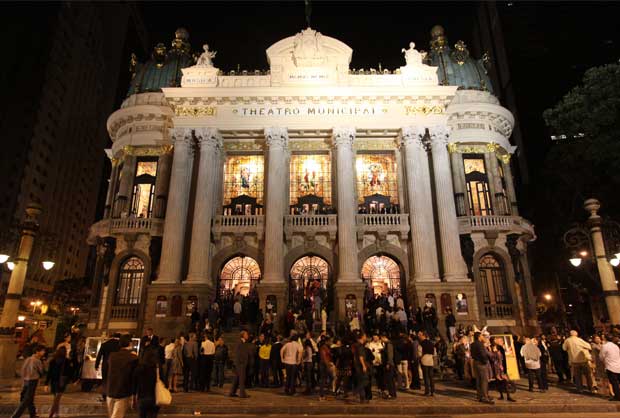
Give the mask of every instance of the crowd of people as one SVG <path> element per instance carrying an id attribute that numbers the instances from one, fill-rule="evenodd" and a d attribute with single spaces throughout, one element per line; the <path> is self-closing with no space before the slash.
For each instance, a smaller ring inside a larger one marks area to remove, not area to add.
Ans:
<path id="1" fill-rule="evenodd" d="M 614 328 L 587 341 L 579 337 L 577 331 L 562 333 L 552 328 L 548 334 L 527 337 L 523 336 L 491 335 L 484 329 L 458 326 L 450 310 L 445 314 L 445 332 L 440 334 L 436 310 L 429 302 L 424 308 L 405 307 L 402 298 L 383 295 L 367 301 L 364 314 L 350 313 L 347 321 L 328 325 L 314 314 L 313 305 L 297 311 L 292 308 L 278 321 L 269 308 L 264 315 L 250 300 L 233 299 L 212 303 L 202 316 L 194 311 L 188 331 L 171 338 L 159 338 L 150 327 L 141 339 L 139 352 L 134 352 L 130 335 L 114 335 L 101 345 L 95 365 L 102 373 L 102 394 L 112 418 L 123 417 L 133 404 L 137 408 L 141 417 L 156 417 L 158 409 L 155 398 L 155 384 L 160 378 L 171 392 L 209 392 L 213 387 L 222 388 L 229 378 L 229 396 L 245 398 L 250 396 L 249 388 L 271 388 L 289 396 L 318 396 L 319 400 L 346 399 L 367 403 L 375 398 L 394 400 L 402 393 L 420 390 L 423 395 L 430 397 L 436 394 L 435 381 L 440 378 L 446 384 L 463 384 L 475 388 L 477 401 L 490 404 L 498 400 L 515 401 L 516 383 L 510 378 L 508 358 L 514 359 L 520 376 L 527 376 L 529 390 L 545 392 L 549 387 L 549 374 L 557 374 L 557 385 L 574 384 L 575 391 L 607 396 L 611 400 L 620 401 L 620 363 L 619 330 Z M 33 345 L 22 369 L 23 386 L 21 402 L 13 417 L 18 417 L 27 410 L 35 417 L 34 396 L 37 383 L 43 376 L 54 395 L 50 418 L 57 414 L 61 396 L 67 384 L 75 378 L 71 353 L 77 343 L 67 337 L 45 363 L 46 351 L 43 346 Z M 256 318 L 243 313 L 244 309 L 255 309 Z M 489 393 L 490 386 L 498 392 L 497 399 Z"/>

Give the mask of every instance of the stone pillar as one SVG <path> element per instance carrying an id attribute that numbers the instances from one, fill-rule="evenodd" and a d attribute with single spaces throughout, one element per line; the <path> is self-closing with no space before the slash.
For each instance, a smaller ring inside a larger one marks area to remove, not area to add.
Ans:
<path id="1" fill-rule="evenodd" d="M 126 152 L 123 158 L 123 165 L 121 173 L 121 177 L 114 209 L 114 217 L 122 217 L 123 215 L 128 216 L 131 209 L 131 204 L 130 200 L 132 196 L 133 192 L 134 179 L 136 170 L 136 157 Z"/>
<path id="2" fill-rule="evenodd" d="M 452 178 L 449 155 L 447 147 L 448 142 L 449 128 L 443 125 L 434 127 L 430 131 L 435 184 L 437 209 L 442 254 L 444 281 L 467 281 L 467 268 L 461 254 L 458 221 L 456 215 Z"/>
<path id="3" fill-rule="evenodd" d="M 426 129 L 416 126 L 402 128 L 402 143 L 405 150 L 405 163 L 412 246 L 412 253 L 414 268 L 413 280 L 421 282 L 439 281 L 438 260 L 435 235 L 430 175 L 426 145 L 423 139 Z"/>
<path id="4" fill-rule="evenodd" d="M 286 211 L 288 201 L 284 200 L 287 194 L 287 169 L 286 165 L 289 139 L 286 128 L 280 127 L 265 128 L 265 136 L 268 149 L 268 168 L 265 209 L 265 254 L 263 282 L 282 283 L 285 279 L 283 256 L 284 235 L 283 228 L 283 217 Z M 278 299 L 278 306 L 282 303 Z"/>
<path id="5" fill-rule="evenodd" d="M 202 128 L 195 131 L 200 149 L 200 153 L 192 229 L 189 264 L 189 270 L 186 283 L 212 285 L 209 275 L 209 257 L 211 238 L 211 225 L 213 206 L 215 198 L 216 183 L 218 179 L 216 174 L 220 159 L 219 155 L 222 144 L 222 138 L 217 129 L 213 128 Z"/>
<path id="6" fill-rule="evenodd" d="M 170 179 L 172 160 L 172 146 L 167 146 L 164 152 L 159 156 L 158 160 L 157 175 L 155 185 L 155 204 L 153 212 L 153 216 L 160 219 L 165 217 L 168 192 L 169 190 Z"/>
<path id="7" fill-rule="evenodd" d="M 118 171 L 118 167 L 119 163 L 116 158 L 110 158 L 111 162 L 111 170 L 106 198 L 106 201 L 104 211 L 104 219 L 110 218 L 112 215 L 112 207 L 114 203 L 114 198 L 116 185 L 119 172 Z"/>
<path id="8" fill-rule="evenodd" d="M 174 150 L 170 183 L 170 191 L 167 206 L 167 215 L 165 220 L 159 278 L 155 281 L 159 284 L 170 283 L 180 283 L 183 265 L 184 247 L 193 162 L 192 130 L 188 128 L 174 128 L 171 135 L 174 142 Z"/>
<path id="9" fill-rule="evenodd" d="M 501 162 L 504 175 L 504 180 L 506 184 L 507 199 L 509 206 L 510 214 L 514 216 L 518 216 L 519 214 L 516 193 L 515 189 L 510 162 L 511 154 L 506 154 L 501 156 Z"/>
<path id="10" fill-rule="evenodd" d="M 456 206 L 457 216 L 471 216 L 469 205 L 469 198 L 467 191 L 463 158 L 462 154 L 455 148 L 457 144 L 453 143 L 448 146 L 452 148 L 450 152 L 452 174 Z"/>

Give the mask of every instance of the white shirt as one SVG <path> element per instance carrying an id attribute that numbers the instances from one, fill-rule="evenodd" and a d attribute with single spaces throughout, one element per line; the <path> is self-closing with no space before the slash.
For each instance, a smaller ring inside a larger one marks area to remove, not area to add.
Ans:
<path id="1" fill-rule="evenodd" d="M 242 310 L 242 304 L 237 301 L 236 303 L 235 301 L 233 308 L 234 314 L 240 314 Z"/>
<path id="2" fill-rule="evenodd" d="M 394 306 L 394 299 L 392 295 L 389 295 L 388 298 L 388 303 L 391 308 L 395 307 Z"/>
<path id="3" fill-rule="evenodd" d="M 402 310 L 397 311 L 396 315 L 397 315 L 399 321 L 402 322 L 407 322 L 407 316 L 404 310 L 400 309 Z"/>
<path id="4" fill-rule="evenodd" d="M 376 310 L 375 313 L 377 318 L 380 318 L 383 313 L 383 309 L 380 305 Z"/>
<path id="5" fill-rule="evenodd" d="M 175 343 L 173 342 L 172 342 L 165 346 L 164 351 L 166 361 L 167 360 L 172 360 L 173 357 L 172 354 L 175 347 Z"/>
<path id="6" fill-rule="evenodd" d="M 303 347 L 295 340 L 291 340 L 284 345 L 281 350 L 281 359 L 284 364 L 294 365 L 298 364 L 298 353 L 303 353 Z"/>
<path id="7" fill-rule="evenodd" d="M 214 355 L 215 353 L 215 344 L 211 341 L 208 339 L 204 340 L 201 345 L 203 355 Z"/>
<path id="8" fill-rule="evenodd" d="M 617 345 L 612 342 L 608 341 L 602 347 L 599 356 L 600 359 L 604 362 L 606 370 L 608 370 L 614 373 L 620 373 L 620 349 Z"/>

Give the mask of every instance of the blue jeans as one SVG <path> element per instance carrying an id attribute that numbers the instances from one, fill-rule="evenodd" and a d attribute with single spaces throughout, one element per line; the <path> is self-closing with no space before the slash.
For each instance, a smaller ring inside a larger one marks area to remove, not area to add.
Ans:
<path id="1" fill-rule="evenodd" d="M 225 364 L 221 362 L 215 362 L 214 365 L 214 370 L 215 380 L 214 385 L 217 386 L 222 386 L 224 383 L 224 378 Z"/>
<path id="2" fill-rule="evenodd" d="M 34 398 L 38 382 L 38 380 L 25 380 L 23 384 L 22 390 L 20 396 L 20 403 L 18 407 L 14 413 L 13 412 L 12 418 L 18 418 L 22 416 L 26 409 L 28 409 L 30 417 L 34 417 L 37 416 L 36 409 L 34 402 Z"/>

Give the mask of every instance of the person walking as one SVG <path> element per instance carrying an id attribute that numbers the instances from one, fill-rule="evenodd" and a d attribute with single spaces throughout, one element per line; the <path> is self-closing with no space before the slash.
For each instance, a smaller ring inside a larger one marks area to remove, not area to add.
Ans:
<path id="1" fill-rule="evenodd" d="M 240 341 L 237 346 L 234 359 L 235 375 L 229 396 L 233 397 L 248 398 L 248 396 L 245 390 L 247 372 L 248 368 L 252 369 L 254 360 L 254 352 L 255 348 L 254 345 L 249 342 L 249 335 L 247 331 L 243 330 L 240 334 Z M 239 391 L 239 395 L 237 395 L 237 391 Z"/>
<path id="2" fill-rule="evenodd" d="M 486 343 L 485 338 L 480 332 L 474 332 L 474 341 L 470 346 L 470 350 L 471 356 L 474 362 L 474 370 L 476 374 L 476 385 L 478 401 L 483 403 L 494 404 L 494 401 L 489 397 L 488 390 L 489 377 L 488 370 L 490 357 L 489 356 L 489 352 L 486 348 L 485 343 Z"/>
<path id="3" fill-rule="evenodd" d="M 542 392 L 546 391 L 542 382 L 541 369 L 541 352 L 538 347 L 537 338 L 525 338 L 525 343 L 521 349 L 520 353 L 524 360 L 528 377 L 529 391 L 533 393 L 534 381 L 535 379 L 537 381 L 538 389 Z"/>
<path id="4" fill-rule="evenodd" d="M 71 371 L 68 365 L 68 361 L 66 358 L 66 348 L 60 345 L 48 363 L 48 371 L 45 385 L 48 386 L 50 392 L 53 396 L 53 401 L 50 409 L 49 418 L 52 418 L 58 414 L 60 404 L 60 400 L 71 377 Z"/>
<path id="5" fill-rule="evenodd" d="M 605 342 L 602 346 L 599 356 L 603 363 L 610 383 L 614 392 L 614 396 L 609 400 L 620 401 L 620 349 L 618 345 L 619 338 L 616 336 L 608 335 Z"/>
<path id="6" fill-rule="evenodd" d="M 202 390 L 209 392 L 211 387 L 211 383 L 214 361 L 215 349 L 216 349 L 215 345 L 211 339 L 208 333 L 201 345 L 200 364 L 200 385 Z"/>
<path id="7" fill-rule="evenodd" d="M 434 392 L 435 388 L 434 383 L 434 365 L 435 347 L 433 341 L 430 339 L 425 331 L 419 331 L 418 336 L 420 343 L 419 350 L 421 354 L 420 360 L 422 368 L 425 389 L 424 394 L 426 396 L 434 396 Z"/>
<path id="8" fill-rule="evenodd" d="M 261 387 L 269 387 L 270 362 L 270 358 L 272 346 L 271 344 L 270 337 L 265 337 L 264 343 L 260 346 L 258 351 L 260 379 L 259 383 Z"/>
<path id="9" fill-rule="evenodd" d="M 25 411 L 27 409 L 31 418 L 37 418 L 37 413 L 34 401 L 36 390 L 39 380 L 44 375 L 44 367 L 41 360 L 44 356 L 46 352 L 46 348 L 42 345 L 38 345 L 32 349 L 33 354 L 25 360 L 22 366 L 21 373 L 23 384 L 20 396 L 20 402 L 17 408 L 11 417 L 14 418 L 20 418 Z"/>
<path id="10" fill-rule="evenodd" d="M 590 373 L 589 362 L 591 359 L 590 349 L 591 351 L 591 345 L 582 339 L 578 337 L 578 332 L 574 330 L 570 330 L 570 335 L 564 342 L 562 346 L 563 350 L 567 352 L 571 369 L 571 373 L 573 377 L 577 392 L 581 393 L 583 389 L 583 379 L 585 375 L 588 389 L 591 393 L 593 389 L 592 373 Z"/>
<path id="11" fill-rule="evenodd" d="M 135 392 L 137 403 L 139 418 L 156 418 L 159 410 L 159 408 L 156 403 L 155 388 L 158 376 L 159 364 L 157 351 L 149 349 L 144 351 L 134 371 L 133 378 L 135 386 Z"/>
<path id="12" fill-rule="evenodd" d="M 291 331 L 290 338 L 283 346 L 281 352 L 281 361 L 284 366 L 286 374 L 285 394 L 291 396 L 295 394 L 295 389 L 298 367 L 301 364 L 303 348 L 297 340 L 297 334 L 295 331 Z"/>
<path id="13" fill-rule="evenodd" d="M 138 357 L 131 349 L 131 337 L 127 334 L 121 336 L 119 340 L 120 351 L 111 353 L 109 357 L 109 371 L 106 391 L 107 395 L 106 399 L 109 417 L 112 418 L 124 418 L 131 405 L 134 392 L 133 378 L 135 369 L 138 362 Z"/>
<path id="14" fill-rule="evenodd" d="M 215 380 L 214 385 L 222 389 L 224 382 L 224 375 L 225 367 L 229 357 L 228 352 L 228 348 L 224 341 L 222 337 L 219 337 L 215 343 L 214 364 Z"/>
<path id="15" fill-rule="evenodd" d="M 120 351 L 120 347 L 119 343 L 120 333 L 115 333 L 111 338 L 106 341 L 101 345 L 96 357 L 95 364 L 95 369 L 99 369 L 101 367 L 102 378 L 102 382 L 101 386 L 102 390 L 102 399 L 105 403 L 106 397 L 106 393 L 108 370 L 109 370 L 108 363 L 109 357 L 111 353 Z"/>

